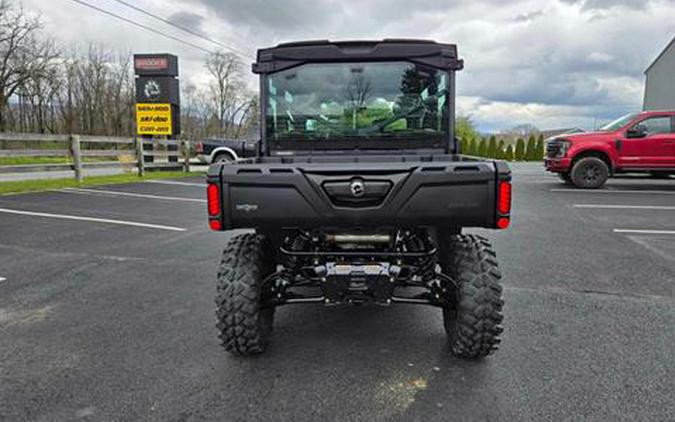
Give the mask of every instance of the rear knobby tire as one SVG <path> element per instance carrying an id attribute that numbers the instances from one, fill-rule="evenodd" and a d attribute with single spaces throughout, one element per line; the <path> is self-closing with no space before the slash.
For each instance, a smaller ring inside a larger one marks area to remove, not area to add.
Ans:
<path id="1" fill-rule="evenodd" d="M 592 156 L 587 156 L 576 161 L 573 166 L 570 174 L 572 182 L 576 187 L 584 189 L 596 189 L 602 187 L 606 182 L 610 174 L 609 166 L 600 158 Z"/>
<path id="2" fill-rule="evenodd" d="M 444 271 L 453 277 L 457 284 L 456 299 L 454 304 L 443 309 L 444 324 L 452 353 L 456 356 L 464 358 L 482 358 L 497 350 L 503 328 L 500 324 L 503 319 L 502 310 L 503 306 L 501 280 L 495 253 L 488 240 L 483 237 L 474 235 L 457 235 L 450 237 L 446 255 L 441 263 Z"/>
<path id="3" fill-rule="evenodd" d="M 231 353 L 242 356 L 254 355 L 265 351 L 272 328 L 274 312 L 274 307 L 261 308 L 261 282 L 272 266 L 270 262 L 270 254 L 265 254 L 265 237 L 254 234 L 243 234 L 232 237 L 224 251 L 218 273 L 216 304 L 217 329 L 224 348 Z"/>

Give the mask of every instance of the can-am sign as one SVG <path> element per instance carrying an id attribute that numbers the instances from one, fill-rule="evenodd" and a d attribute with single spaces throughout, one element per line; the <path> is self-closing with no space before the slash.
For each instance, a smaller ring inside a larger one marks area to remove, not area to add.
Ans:
<path id="1" fill-rule="evenodd" d="M 140 70 L 164 70 L 168 69 L 168 59 L 165 57 L 155 57 L 153 58 L 136 58 L 134 64 L 135 69 Z"/>

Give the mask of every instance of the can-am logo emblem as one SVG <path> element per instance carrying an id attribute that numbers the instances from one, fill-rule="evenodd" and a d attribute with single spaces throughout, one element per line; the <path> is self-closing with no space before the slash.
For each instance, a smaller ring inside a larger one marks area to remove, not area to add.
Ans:
<path id="1" fill-rule="evenodd" d="M 359 179 L 356 179 L 351 182 L 350 187 L 351 192 L 354 197 L 359 198 L 364 196 L 365 194 L 365 187 L 363 181 Z"/>
<path id="2" fill-rule="evenodd" d="M 145 84 L 144 89 L 144 93 L 145 97 L 149 99 L 153 99 L 158 98 L 161 93 L 161 90 L 159 84 L 154 80 L 150 80 Z"/>

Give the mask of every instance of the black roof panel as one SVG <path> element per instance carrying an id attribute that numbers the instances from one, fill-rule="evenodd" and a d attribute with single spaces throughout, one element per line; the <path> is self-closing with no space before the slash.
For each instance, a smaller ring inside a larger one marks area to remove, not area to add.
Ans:
<path id="1" fill-rule="evenodd" d="M 274 47 L 258 50 L 257 57 L 257 62 L 253 64 L 253 72 L 262 74 L 275 72 L 307 63 L 385 61 L 404 60 L 446 70 L 461 70 L 464 62 L 458 58 L 456 45 L 439 43 L 428 40 L 406 39 L 385 39 L 383 40 L 360 40 L 340 41 L 316 40 L 287 43 L 280 44 Z"/>

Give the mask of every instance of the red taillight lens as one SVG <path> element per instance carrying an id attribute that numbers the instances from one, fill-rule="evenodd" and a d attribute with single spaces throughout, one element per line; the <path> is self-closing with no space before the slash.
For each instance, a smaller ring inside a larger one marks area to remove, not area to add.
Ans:
<path id="1" fill-rule="evenodd" d="M 220 198 L 220 192 L 218 184 L 208 184 L 207 189 L 207 196 L 208 212 L 210 216 L 217 216 L 221 213 Z"/>
<path id="2" fill-rule="evenodd" d="M 511 209 L 511 183 L 507 181 L 499 181 L 498 204 L 498 212 L 501 214 L 509 214 Z"/>
<path id="3" fill-rule="evenodd" d="M 497 227 L 500 229 L 505 229 L 509 227 L 510 222 L 509 218 L 502 217 L 497 220 Z"/>
<path id="4" fill-rule="evenodd" d="M 221 220 L 209 220 L 209 225 L 211 229 L 215 231 L 219 231 L 222 229 L 222 225 L 220 221 Z"/>
<path id="5" fill-rule="evenodd" d="M 202 154 L 203 152 L 204 151 L 202 142 L 197 142 L 195 145 L 195 152 L 198 154 Z"/>

